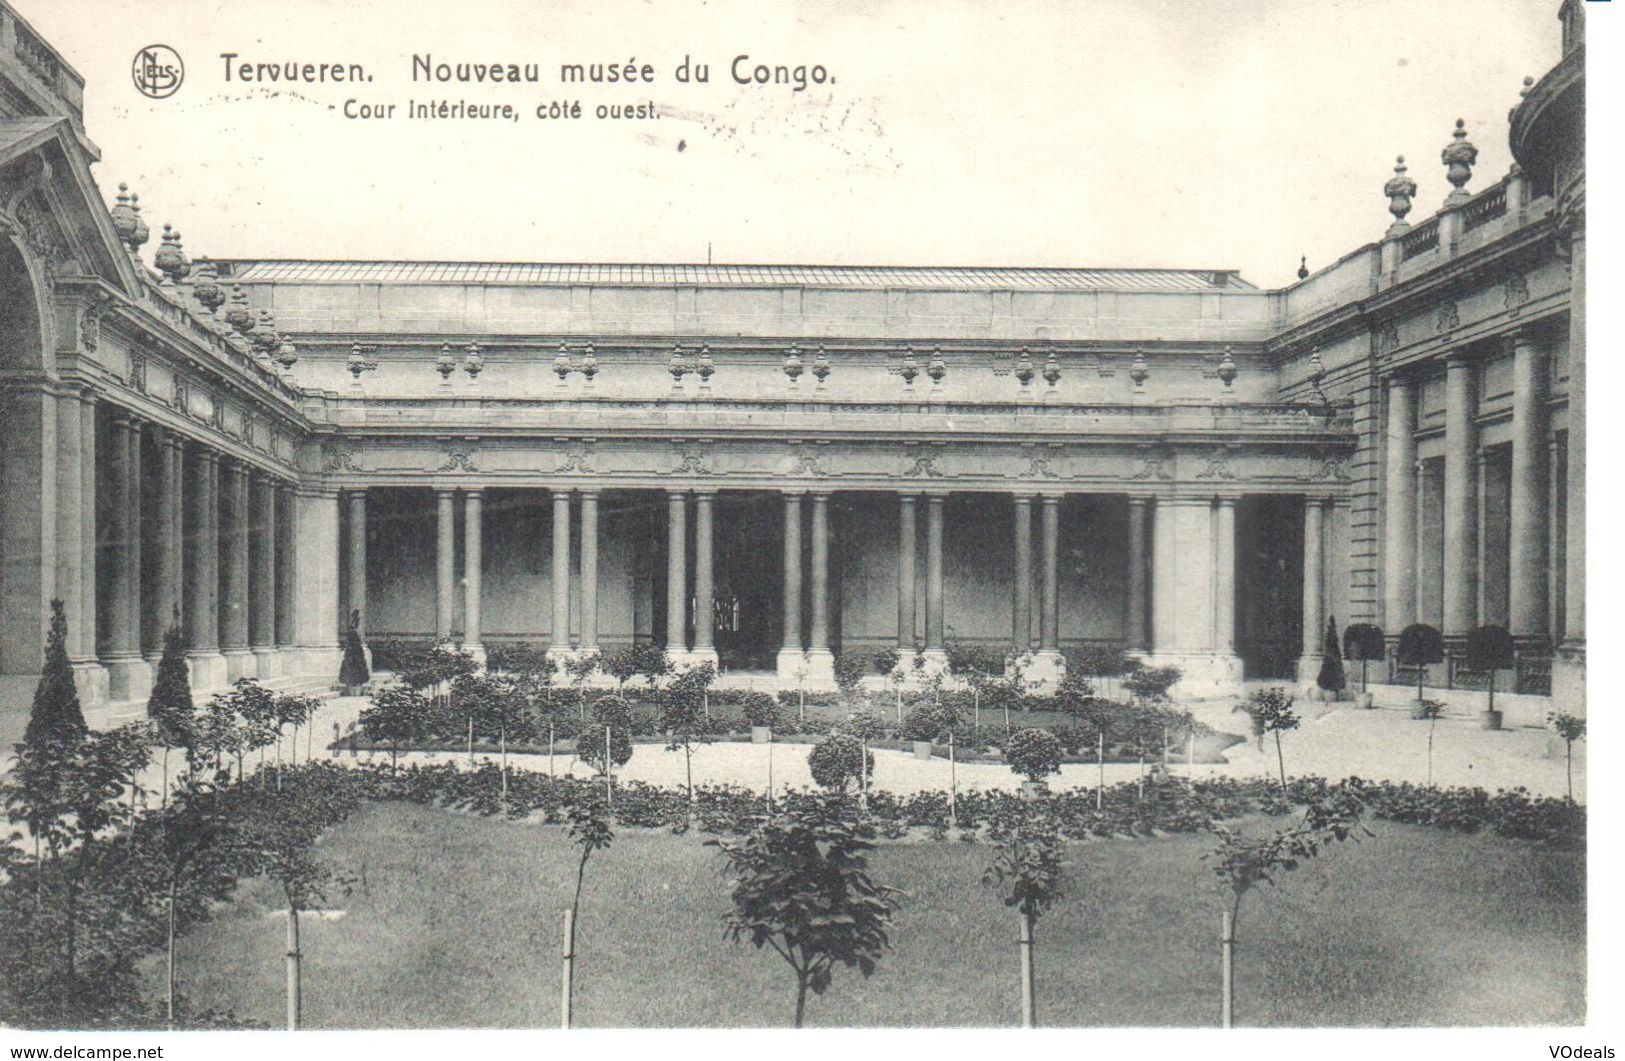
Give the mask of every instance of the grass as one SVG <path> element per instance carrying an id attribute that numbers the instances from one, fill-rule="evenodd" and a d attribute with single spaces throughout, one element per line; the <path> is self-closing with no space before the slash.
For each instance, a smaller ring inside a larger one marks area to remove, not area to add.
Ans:
<path id="1" fill-rule="evenodd" d="M 1584 1020 L 1585 972 L 1584 856 L 1517 842 L 1378 822 L 1377 837 L 1344 845 L 1246 900 L 1238 927 L 1237 1024 L 1302 1026 L 1573 1025 Z M 357 881 L 350 896 L 332 896 L 343 918 L 304 920 L 305 1016 L 309 1027 L 557 1027 L 561 910 L 568 904 L 577 853 L 558 826 L 472 817 L 414 805 L 372 804 L 323 840 L 318 853 Z M 590 863 L 578 933 L 577 1026 L 786 1026 L 791 1019 L 794 980 L 778 955 L 725 942 L 721 922 L 728 903 L 718 853 L 695 837 L 625 830 Z M 1219 894 L 1203 857 L 1213 842 L 1201 836 L 1071 845 L 1066 896 L 1038 925 L 1039 1020 L 1049 1025 L 1188 1026 L 1217 1024 Z M 808 1024 L 852 1026 L 1014 1025 L 1018 1018 L 1016 920 L 979 881 L 990 854 L 987 846 L 950 841 L 882 845 L 872 860 L 876 878 L 906 890 L 888 953 L 871 979 L 841 968 L 827 994 L 808 1003 Z M 283 927 L 271 890 L 256 880 L 216 917 L 182 940 L 181 988 L 198 1003 L 276 1026 L 283 1008 Z"/>

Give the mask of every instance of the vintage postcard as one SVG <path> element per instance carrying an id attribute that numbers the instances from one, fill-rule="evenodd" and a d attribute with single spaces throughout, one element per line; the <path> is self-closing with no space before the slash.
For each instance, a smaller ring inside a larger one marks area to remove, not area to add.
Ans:
<path id="1" fill-rule="evenodd" d="M 525 1029 L 492 1049 L 535 1054 L 552 1029 L 1208 1028 L 1196 1049 L 1226 1049 L 1226 1028 L 1506 1029 L 1526 1055 L 1613 1057 L 1589 958 L 1604 949 L 1588 899 L 1586 56 L 1618 37 L 1613 4 L 1580 0 L 916 2 L 620 2 L 488 0 L 0 0 L 0 795 L 0 1028 L 30 1049 L 95 1029 L 102 1045 L 223 1042 L 132 1031 Z"/>

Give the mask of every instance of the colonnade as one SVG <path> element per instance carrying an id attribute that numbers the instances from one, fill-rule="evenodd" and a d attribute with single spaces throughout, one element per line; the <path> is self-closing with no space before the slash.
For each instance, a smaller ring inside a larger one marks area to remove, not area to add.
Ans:
<path id="1" fill-rule="evenodd" d="M 1196 683 L 1240 683 L 1243 669 L 1236 650 L 1237 493 L 1163 492 L 1128 496 L 1128 572 L 1124 622 L 1126 647 L 1156 662 L 1177 665 Z M 782 680 L 817 684 L 833 680 L 831 537 L 831 490 L 783 490 L 782 635 L 776 666 Z M 672 659 L 682 662 L 717 661 L 714 611 L 716 490 L 672 487 L 665 494 L 664 642 Z M 1031 676 L 1042 682 L 1062 673 L 1060 560 L 1062 492 L 1014 494 L 1011 646 L 1032 654 Z M 906 661 L 919 651 L 928 662 L 945 661 L 944 540 L 948 490 L 896 492 L 897 648 Z M 561 655 L 598 649 L 600 487 L 550 490 L 551 529 L 549 651 Z M 436 638 L 452 641 L 459 602 L 463 614 L 461 645 L 476 653 L 483 651 L 481 617 L 483 487 L 473 484 L 436 488 Z M 1327 562 L 1332 496 L 1308 496 L 1304 506 L 1303 671 L 1318 669 L 1329 587 Z M 348 490 L 349 533 L 348 596 L 351 606 L 365 613 L 367 491 Z M 462 505 L 463 563 L 457 570 L 457 505 Z M 572 538 L 579 534 L 579 586 L 574 586 Z M 571 638 L 571 599 L 576 600 L 579 637 Z"/>

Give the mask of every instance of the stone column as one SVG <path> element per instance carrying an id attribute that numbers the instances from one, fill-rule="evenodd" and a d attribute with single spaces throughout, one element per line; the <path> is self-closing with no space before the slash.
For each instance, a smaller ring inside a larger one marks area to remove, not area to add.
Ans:
<path id="1" fill-rule="evenodd" d="M 1327 504 L 1323 498 L 1311 497 L 1305 500 L 1304 515 L 1302 637 L 1302 650 L 1298 670 L 1299 683 L 1311 684 L 1316 681 L 1323 656 L 1324 616 L 1324 527 Z"/>
<path id="2" fill-rule="evenodd" d="M 833 657 L 829 641 L 829 601 L 830 591 L 829 568 L 829 521 L 828 510 L 830 495 L 826 493 L 814 493 L 812 499 L 810 558 L 812 567 L 810 583 L 811 603 L 811 628 L 807 655 L 810 679 L 821 683 L 833 681 Z"/>
<path id="3" fill-rule="evenodd" d="M 249 609 L 248 605 L 249 539 L 247 467 L 238 460 L 224 467 L 225 477 L 222 493 L 223 533 L 227 545 L 222 584 L 222 610 L 224 619 L 222 633 L 222 653 L 227 659 L 228 681 L 233 682 L 245 677 L 255 677 L 254 658 L 249 648 Z"/>
<path id="4" fill-rule="evenodd" d="M 668 490 L 667 616 L 666 649 L 668 657 L 675 662 L 687 660 L 686 505 L 686 493 L 680 490 Z"/>
<path id="5" fill-rule="evenodd" d="M 1235 654 L 1236 574 L 1236 498 L 1222 496 L 1216 499 L 1214 590 L 1214 648 L 1218 654 L 1226 656 Z"/>
<path id="6" fill-rule="evenodd" d="M 76 680 L 83 695 L 93 703 L 108 699 L 108 675 L 97 658 L 98 596 L 98 510 L 100 506 L 97 460 L 97 398 L 93 391 L 85 389 L 79 392 L 80 411 L 81 535 L 79 546 L 81 558 L 81 593 L 79 609 L 83 671 L 76 670 Z M 64 547 L 72 548 L 71 539 L 63 542 Z"/>
<path id="7" fill-rule="evenodd" d="M 785 493 L 783 584 L 783 642 L 778 656 L 776 669 L 781 682 L 790 687 L 805 679 L 802 673 L 805 666 L 803 643 L 801 597 L 802 581 L 801 516 L 801 494 Z"/>
<path id="8" fill-rule="evenodd" d="M 128 413 L 120 409 L 114 413 L 111 457 L 115 508 L 111 520 L 112 605 L 108 658 L 110 699 L 118 702 L 143 700 L 151 691 L 151 668 L 141 654 L 141 587 L 140 422 Z"/>
<path id="9" fill-rule="evenodd" d="M 146 624 L 150 633 L 148 659 L 155 663 L 162 657 L 167 631 L 175 622 L 181 594 L 181 574 L 179 544 L 182 526 L 179 499 L 182 457 L 177 438 L 167 430 L 158 435 L 158 458 L 155 504 L 152 521 L 156 544 L 154 552 L 156 570 L 153 580 Z"/>
<path id="10" fill-rule="evenodd" d="M 1177 665 L 1185 675 L 1175 689 L 1177 695 L 1231 695 L 1240 690 L 1241 660 L 1219 644 L 1217 574 L 1223 552 L 1216 529 L 1223 517 L 1218 514 L 1212 495 L 1158 497 L 1152 520 L 1152 645 L 1147 661 L 1155 666 Z"/>
<path id="11" fill-rule="evenodd" d="M 909 672 L 916 649 L 916 603 L 918 590 L 916 563 L 917 530 L 916 509 L 916 496 L 904 493 L 899 495 L 898 552 L 898 618 L 897 633 L 899 664 L 905 674 Z"/>
<path id="12" fill-rule="evenodd" d="M 941 666 L 946 664 L 943 605 L 944 601 L 943 560 L 944 512 L 946 495 L 942 493 L 927 494 L 927 513 L 926 536 L 927 551 L 926 566 L 926 605 L 924 654 L 929 665 Z"/>
<path id="13" fill-rule="evenodd" d="M 355 488 L 346 491 L 348 514 L 349 548 L 348 552 L 346 596 L 351 612 L 359 612 L 359 630 L 364 639 L 369 620 L 367 581 L 368 556 L 367 547 L 367 492 L 365 488 Z"/>
<path id="14" fill-rule="evenodd" d="M 85 652 L 86 636 L 86 615 L 81 611 L 83 598 L 82 578 L 81 523 L 83 518 L 81 453 L 82 437 L 80 426 L 81 404 L 77 394 L 71 392 L 56 398 L 52 404 L 55 418 L 56 457 L 54 469 L 56 497 L 56 556 L 54 576 L 56 597 L 63 600 L 67 626 L 65 647 L 70 663 L 81 663 L 94 656 L 94 616 L 89 617 L 89 652 Z M 88 699 L 81 689 L 81 699 Z"/>
<path id="15" fill-rule="evenodd" d="M 0 673 L 19 676 L 17 710 L 26 716 L 28 700 L 42 667 L 44 645 L 52 615 L 50 602 L 56 595 L 57 410 L 51 383 L 43 379 L 5 379 L 6 387 L 0 394 L 0 517 Z M 77 618 L 69 615 L 70 628 Z"/>
<path id="16" fill-rule="evenodd" d="M 483 663 L 485 653 L 482 641 L 481 615 L 482 563 L 482 493 L 479 487 L 471 487 L 464 490 L 464 620 L 462 648 Z"/>
<path id="17" fill-rule="evenodd" d="M 555 489 L 551 491 L 552 505 L 550 586 L 552 591 L 549 652 L 561 657 L 571 653 L 569 606 L 571 593 L 570 496 L 568 489 Z"/>
<path id="18" fill-rule="evenodd" d="M 1418 492 L 1416 428 L 1417 387 L 1405 377 L 1393 376 L 1389 381 L 1384 482 L 1384 622 L 1391 637 L 1418 620 L 1417 549 L 1417 502 Z"/>
<path id="19" fill-rule="evenodd" d="M 1012 618 L 1012 647 L 1018 652 L 1027 652 L 1031 646 L 1032 610 L 1032 497 L 1018 494 L 1014 499 L 1014 526 Z"/>
<path id="20" fill-rule="evenodd" d="M 1553 668 L 1552 702 L 1557 710 L 1586 715 L 1586 426 L 1587 422 L 1586 367 L 1586 252 L 1584 206 L 1584 172 L 1559 192 L 1559 232 L 1567 237 L 1571 280 L 1568 346 L 1567 472 L 1565 545 L 1564 634 Z"/>
<path id="21" fill-rule="evenodd" d="M 1125 650 L 1131 653 L 1144 652 L 1147 647 L 1147 589 L 1146 550 L 1147 526 L 1150 513 L 1150 499 L 1140 496 L 1130 496 L 1128 500 L 1128 575 L 1125 626 Z"/>
<path id="22" fill-rule="evenodd" d="M 290 483 L 279 483 L 276 488 L 276 515 L 275 548 L 277 569 L 275 635 L 279 649 L 283 650 L 283 673 L 292 673 L 287 666 L 293 650 L 298 644 L 295 620 L 296 579 L 294 569 L 297 506 L 294 488 Z"/>
<path id="23" fill-rule="evenodd" d="M 340 508 L 337 490 L 314 487 L 300 487 L 296 495 L 298 510 L 295 518 L 297 526 L 294 561 L 296 629 L 300 647 L 302 673 L 322 676 L 330 681 L 336 680 L 340 660 L 339 631 L 339 538 Z"/>
<path id="24" fill-rule="evenodd" d="M 1462 636 L 1476 624 L 1477 491 L 1477 448 L 1475 374 L 1473 362 L 1458 353 L 1447 360 L 1444 513 L 1444 611 L 1442 632 L 1448 636 Z"/>
<path id="25" fill-rule="evenodd" d="M 1513 336 L 1513 401 L 1510 516 L 1509 631 L 1521 638 L 1544 640 L 1550 633 L 1547 624 L 1547 503 L 1545 426 L 1546 384 L 1542 353 L 1527 329 Z"/>
<path id="26" fill-rule="evenodd" d="M 252 477 L 249 576 L 249 624 L 250 646 L 254 656 L 256 676 L 262 681 L 279 676 L 275 626 L 276 592 L 276 541 L 274 480 L 262 472 L 255 472 Z"/>
<path id="27" fill-rule="evenodd" d="M 715 494 L 709 491 L 697 491 L 695 497 L 695 538 L 694 647 L 690 658 L 695 662 L 709 662 L 715 667 L 719 661 L 714 645 L 714 626 L 713 517 Z"/>
<path id="28" fill-rule="evenodd" d="M 218 488 L 218 455 L 206 446 L 196 445 L 191 450 L 191 533 L 188 537 L 187 567 L 189 604 L 186 613 L 189 649 L 188 656 L 192 688 L 199 691 L 221 688 L 228 684 L 226 661 L 219 651 L 219 582 L 218 577 L 219 551 L 216 492 Z"/>
<path id="29" fill-rule="evenodd" d="M 436 639 L 440 642 L 448 642 L 452 639 L 455 605 L 455 545 L 454 541 L 455 519 L 454 507 L 455 489 L 436 489 L 437 505 L 437 547 Z"/>
<path id="30" fill-rule="evenodd" d="M 579 556 L 580 594 L 580 631 L 579 644 L 581 652 L 588 653 L 598 650 L 598 516 L 599 492 L 593 489 L 585 489 L 580 492 L 580 552 Z"/>

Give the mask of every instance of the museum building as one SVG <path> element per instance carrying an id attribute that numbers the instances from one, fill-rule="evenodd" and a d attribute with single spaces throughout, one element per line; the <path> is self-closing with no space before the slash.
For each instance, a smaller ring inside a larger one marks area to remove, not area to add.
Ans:
<path id="1" fill-rule="evenodd" d="M 1443 693 L 1485 687 L 1459 650 L 1470 628 L 1497 623 L 1517 638 L 1517 664 L 1496 678 L 1537 725 L 1551 703 L 1584 710 L 1584 4 L 1561 5 L 1561 59 L 1511 99 L 1511 171 L 1487 181 L 1465 128 L 1441 120 L 1442 161 L 1373 173 L 1373 241 L 1283 290 L 1260 290 L 1230 270 L 402 262 L 188 258 L 178 231 L 152 232 L 134 192 L 104 193 L 90 173 L 100 154 L 82 126 L 82 79 L 0 0 L 0 713 L 25 715 L 54 598 L 65 602 L 70 656 L 86 703 L 114 717 L 141 710 L 168 625 L 179 617 L 198 693 L 249 675 L 285 688 L 331 685 L 352 613 L 369 642 L 447 640 L 475 652 L 517 641 L 568 654 L 652 642 L 678 660 L 715 660 L 730 679 L 783 687 L 828 685 L 836 656 L 894 649 L 937 659 L 955 642 L 1030 653 L 1030 674 L 1045 681 L 1090 648 L 1118 648 L 1183 669 L 1189 695 L 1234 693 L 1245 681 L 1311 682 L 1319 667 L 1328 621 L 1440 627 L 1451 649 L 1422 678 Z M 1372 678 L 1413 685 L 1417 675 L 1390 659 Z"/>

